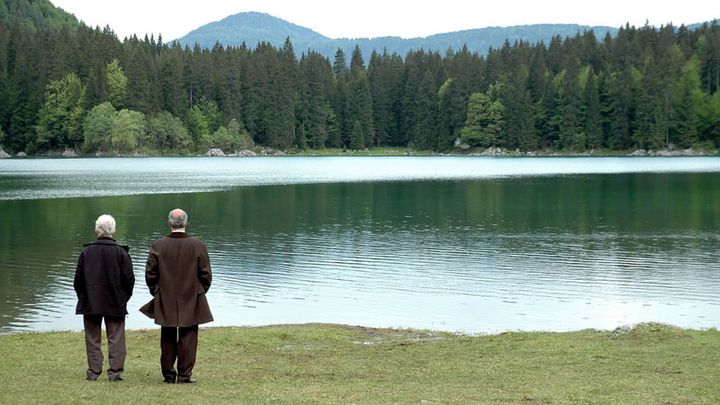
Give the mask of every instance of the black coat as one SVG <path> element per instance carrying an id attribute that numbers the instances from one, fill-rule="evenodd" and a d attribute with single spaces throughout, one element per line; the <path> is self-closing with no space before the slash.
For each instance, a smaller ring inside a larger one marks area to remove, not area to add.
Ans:
<path id="1" fill-rule="evenodd" d="M 74 278 L 74 286 L 78 299 L 76 314 L 115 316 L 125 316 L 127 312 L 127 303 L 132 294 L 135 281 L 131 259 L 128 253 L 129 247 L 117 244 L 112 238 L 100 238 L 93 243 L 85 244 L 84 248 L 79 257 Z"/>

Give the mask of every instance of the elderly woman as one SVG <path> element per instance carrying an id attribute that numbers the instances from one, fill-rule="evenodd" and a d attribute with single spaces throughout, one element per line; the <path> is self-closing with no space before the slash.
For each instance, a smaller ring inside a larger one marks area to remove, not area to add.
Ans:
<path id="1" fill-rule="evenodd" d="M 127 313 L 127 303 L 132 294 L 135 281 L 131 259 L 128 253 L 129 247 L 117 244 L 113 238 L 116 228 L 115 219 L 109 215 L 101 215 L 95 222 L 96 241 L 85 245 L 79 257 L 74 278 L 74 286 L 78 299 L 76 313 L 83 315 L 88 368 L 87 379 L 94 382 L 102 373 L 103 357 L 101 349 L 101 323 L 104 318 L 108 342 L 109 362 L 107 373 L 109 381 L 120 381 L 124 379 L 122 375 L 126 355 L 125 332 L 125 317 Z"/>

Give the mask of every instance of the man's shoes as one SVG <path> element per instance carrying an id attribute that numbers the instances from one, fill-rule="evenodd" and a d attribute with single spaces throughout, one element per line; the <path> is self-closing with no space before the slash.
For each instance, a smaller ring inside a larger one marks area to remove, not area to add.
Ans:
<path id="1" fill-rule="evenodd" d="M 108 378 L 108 380 L 112 382 L 119 381 L 123 381 L 126 379 L 121 375 L 115 375 L 113 376 Z"/>
<path id="2" fill-rule="evenodd" d="M 178 379 L 177 383 L 180 384 L 193 384 L 197 383 L 197 380 L 190 378 L 188 379 Z"/>
<path id="3" fill-rule="evenodd" d="M 165 378 L 163 382 L 166 384 L 174 384 L 176 383 L 175 378 Z"/>
<path id="4" fill-rule="evenodd" d="M 97 381 L 98 377 L 96 376 L 92 377 L 94 376 L 87 376 L 87 380 L 90 381 Z"/>

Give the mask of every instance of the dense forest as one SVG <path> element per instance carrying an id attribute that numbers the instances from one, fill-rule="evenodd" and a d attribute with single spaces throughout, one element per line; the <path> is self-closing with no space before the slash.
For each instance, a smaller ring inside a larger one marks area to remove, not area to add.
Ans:
<path id="1" fill-rule="evenodd" d="M 564 151 L 653 149 L 699 147 L 714 149 L 720 142 L 720 25 L 712 22 L 692 31 L 684 27 L 622 27 L 616 35 L 598 39 L 591 30 L 568 38 L 555 37 L 548 43 L 508 42 L 482 56 L 463 48 L 442 53 L 417 50 L 401 55 L 376 50 L 366 61 L 358 48 L 349 56 L 339 49 L 332 61 L 311 50 L 297 56 L 289 38 L 281 48 L 263 42 L 252 48 L 246 46 L 184 47 L 152 37 L 119 39 L 109 27 L 92 29 L 80 24 L 36 26 L 0 19 L 0 143 L 6 151 L 32 154 L 69 149 L 84 153 L 130 153 L 171 154 L 202 153 L 211 147 L 229 151 L 247 149 L 259 145 L 279 149 L 334 148 L 361 149 L 371 146 L 398 146 L 439 151 L 496 147 L 526 151 L 545 149 Z"/>

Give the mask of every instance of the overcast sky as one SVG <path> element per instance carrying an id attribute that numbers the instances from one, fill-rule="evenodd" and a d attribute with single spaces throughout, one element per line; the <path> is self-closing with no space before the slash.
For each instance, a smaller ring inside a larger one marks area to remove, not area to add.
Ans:
<path id="1" fill-rule="evenodd" d="M 165 41 L 176 39 L 203 25 L 240 12 L 261 11 L 311 29 L 331 38 L 348 38 L 384 36 L 421 37 L 439 33 L 492 26 L 503 26 L 544 23 L 574 23 L 586 25 L 604 25 L 618 27 L 627 23 L 640 27 L 647 21 L 652 25 L 658 26 L 672 22 L 676 26 L 711 20 L 720 17 L 720 10 L 714 0 L 652 1 L 617 0 L 593 1 L 567 0 L 492 0 L 423 0 L 405 1 L 383 0 L 169 0 L 50 0 L 55 4 L 91 26 L 110 26 L 121 39 L 134 33 L 140 35 L 161 33 Z"/>

